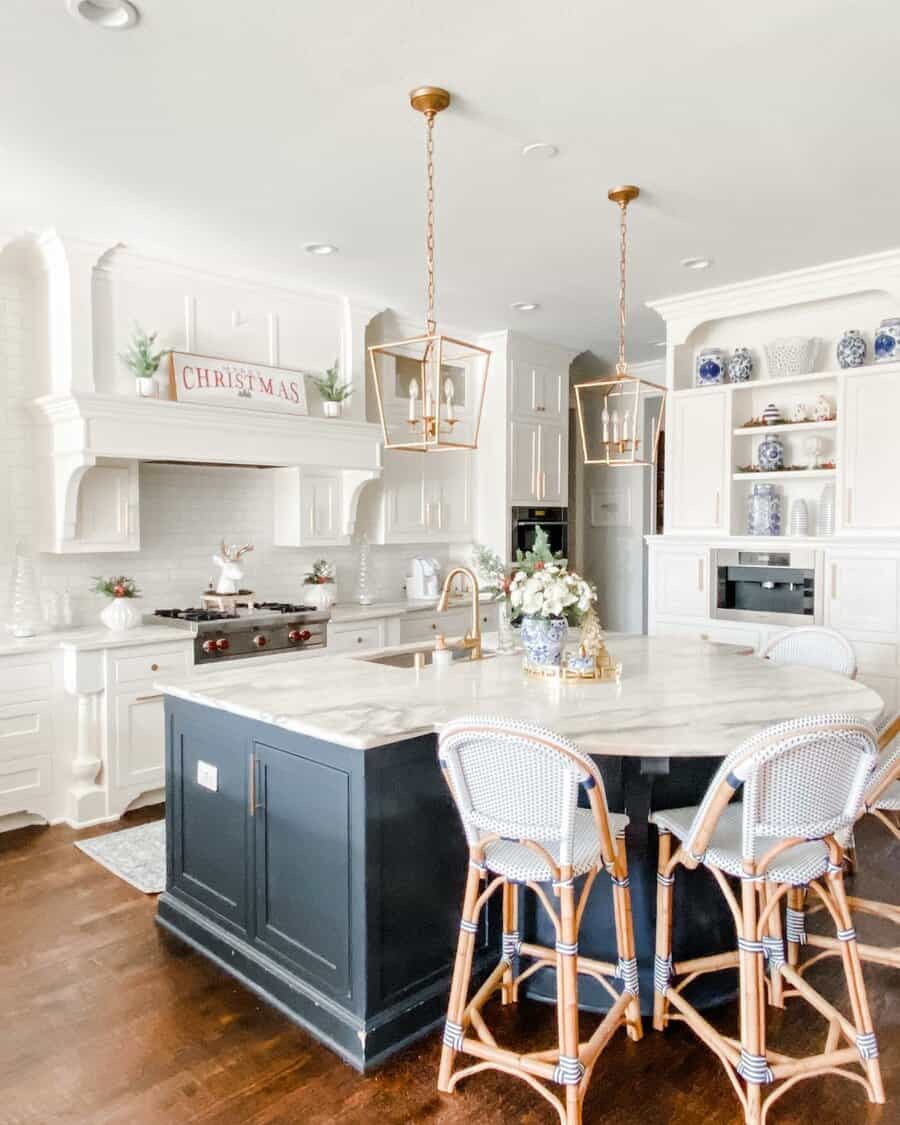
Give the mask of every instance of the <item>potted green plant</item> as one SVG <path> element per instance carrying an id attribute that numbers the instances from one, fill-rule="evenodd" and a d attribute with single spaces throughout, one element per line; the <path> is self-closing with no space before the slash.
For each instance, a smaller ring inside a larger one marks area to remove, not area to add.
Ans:
<path id="1" fill-rule="evenodd" d="M 320 610 L 329 610 L 336 600 L 337 592 L 335 577 L 335 566 L 324 559 L 314 560 L 311 570 L 304 576 L 303 602 Z"/>
<path id="2" fill-rule="evenodd" d="M 93 579 L 93 592 L 110 599 L 100 614 L 100 619 L 107 628 L 115 632 L 125 631 L 140 624 L 142 614 L 132 602 L 141 596 L 134 579 L 124 576 L 116 576 L 108 578 L 98 577 Z"/>
<path id="3" fill-rule="evenodd" d="M 324 375 L 311 377 L 323 403 L 323 410 L 326 417 L 335 418 L 341 416 L 343 403 L 349 398 L 353 391 L 352 382 L 341 382 L 337 360 L 335 364 L 332 368 L 327 369 Z"/>
<path id="4" fill-rule="evenodd" d="M 162 358 L 166 354 L 165 350 L 154 351 L 154 347 L 157 336 L 156 331 L 148 335 L 139 325 L 135 323 L 128 351 L 120 354 L 120 358 L 136 378 L 137 393 L 143 397 L 153 397 L 155 390 L 155 375 L 159 368 Z"/>

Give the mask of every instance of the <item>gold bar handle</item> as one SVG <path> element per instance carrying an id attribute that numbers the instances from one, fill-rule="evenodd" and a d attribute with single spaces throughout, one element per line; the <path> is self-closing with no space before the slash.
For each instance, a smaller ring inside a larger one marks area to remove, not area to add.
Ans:
<path id="1" fill-rule="evenodd" d="M 698 591 L 703 593 L 704 587 L 704 560 L 701 556 L 698 560 Z"/>
<path id="2" fill-rule="evenodd" d="M 838 566 L 836 562 L 832 562 L 832 566 L 831 597 L 833 601 L 836 601 L 838 596 L 837 592 L 838 588 Z"/>
<path id="3" fill-rule="evenodd" d="M 248 811 L 250 816 L 255 816 L 256 806 L 256 754 L 252 751 L 249 758 L 249 774 L 248 797 Z"/>
<path id="4" fill-rule="evenodd" d="M 852 487 L 848 487 L 847 492 L 847 501 L 846 505 L 847 517 L 847 524 L 852 526 L 853 518 L 853 491 Z"/>

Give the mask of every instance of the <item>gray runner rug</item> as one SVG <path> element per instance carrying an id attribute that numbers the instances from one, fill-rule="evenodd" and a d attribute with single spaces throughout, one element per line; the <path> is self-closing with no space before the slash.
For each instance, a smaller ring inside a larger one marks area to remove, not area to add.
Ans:
<path id="1" fill-rule="evenodd" d="M 87 840 L 76 842 L 75 846 L 117 876 L 147 894 L 161 893 L 165 888 L 166 873 L 165 838 L 165 821 L 161 819 L 133 828 L 125 829 Z"/>

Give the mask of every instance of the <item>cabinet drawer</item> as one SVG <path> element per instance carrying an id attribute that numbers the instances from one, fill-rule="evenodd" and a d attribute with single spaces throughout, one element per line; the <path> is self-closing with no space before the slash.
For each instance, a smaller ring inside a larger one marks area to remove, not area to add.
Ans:
<path id="1" fill-rule="evenodd" d="M 17 812 L 41 812 L 51 789 L 51 758 L 49 754 L 4 761 L 0 761 L 0 815 Z"/>
<path id="2" fill-rule="evenodd" d="M 410 614 L 400 621 L 400 643 L 404 644 L 433 639 L 438 632 L 448 637 L 461 635 L 466 632 L 470 618 L 468 612 L 460 610 L 439 614 L 435 613 L 423 614 Z"/>
<path id="3" fill-rule="evenodd" d="M 49 749 L 51 745 L 51 731 L 52 727 L 51 706 L 49 700 L 41 700 L 34 702 L 29 702 L 0 705 L 0 757 L 20 756 L 25 753 L 32 753 L 40 749 Z"/>
<path id="4" fill-rule="evenodd" d="M 898 648 L 896 644 L 865 641 L 850 638 L 856 655 L 858 666 L 861 672 L 871 670 L 876 672 L 880 671 L 889 675 L 898 673 Z"/>
<path id="5" fill-rule="evenodd" d="M 52 667 L 49 659 L 45 656 L 37 659 L 23 661 L 19 659 L 0 660 L 0 700 L 20 700 L 48 698 L 52 689 Z"/>
<path id="6" fill-rule="evenodd" d="M 338 627 L 330 626 L 328 632 L 327 652 L 335 654 L 379 648 L 384 646 L 383 627 L 380 622 L 364 622 L 362 623 L 348 623 L 344 626 Z"/>
<path id="7" fill-rule="evenodd" d="M 136 684 L 142 682 L 150 683 L 159 675 L 186 675 L 192 665 L 192 653 L 186 644 L 159 649 L 149 648 L 131 652 L 127 655 L 118 655 L 113 658 L 113 672 L 112 679 L 115 686 Z"/>

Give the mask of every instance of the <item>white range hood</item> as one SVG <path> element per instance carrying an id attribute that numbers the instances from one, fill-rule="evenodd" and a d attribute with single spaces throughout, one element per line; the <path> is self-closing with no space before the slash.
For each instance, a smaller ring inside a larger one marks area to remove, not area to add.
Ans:
<path id="1" fill-rule="evenodd" d="M 359 421 L 315 418 L 99 393 L 76 391 L 34 399 L 30 405 L 35 427 L 35 446 L 42 516 L 41 549 L 55 554 L 99 549 L 78 534 L 79 492 L 88 472 L 110 465 L 133 465 L 149 461 L 295 468 L 340 474 L 344 499 L 344 521 L 348 534 L 352 529 L 358 497 L 363 485 L 381 475 L 382 430 L 377 425 Z M 126 526 L 134 517 L 130 509 L 137 501 L 124 502 L 122 520 Z M 136 549 L 138 538 L 134 534 L 121 549 Z"/>

